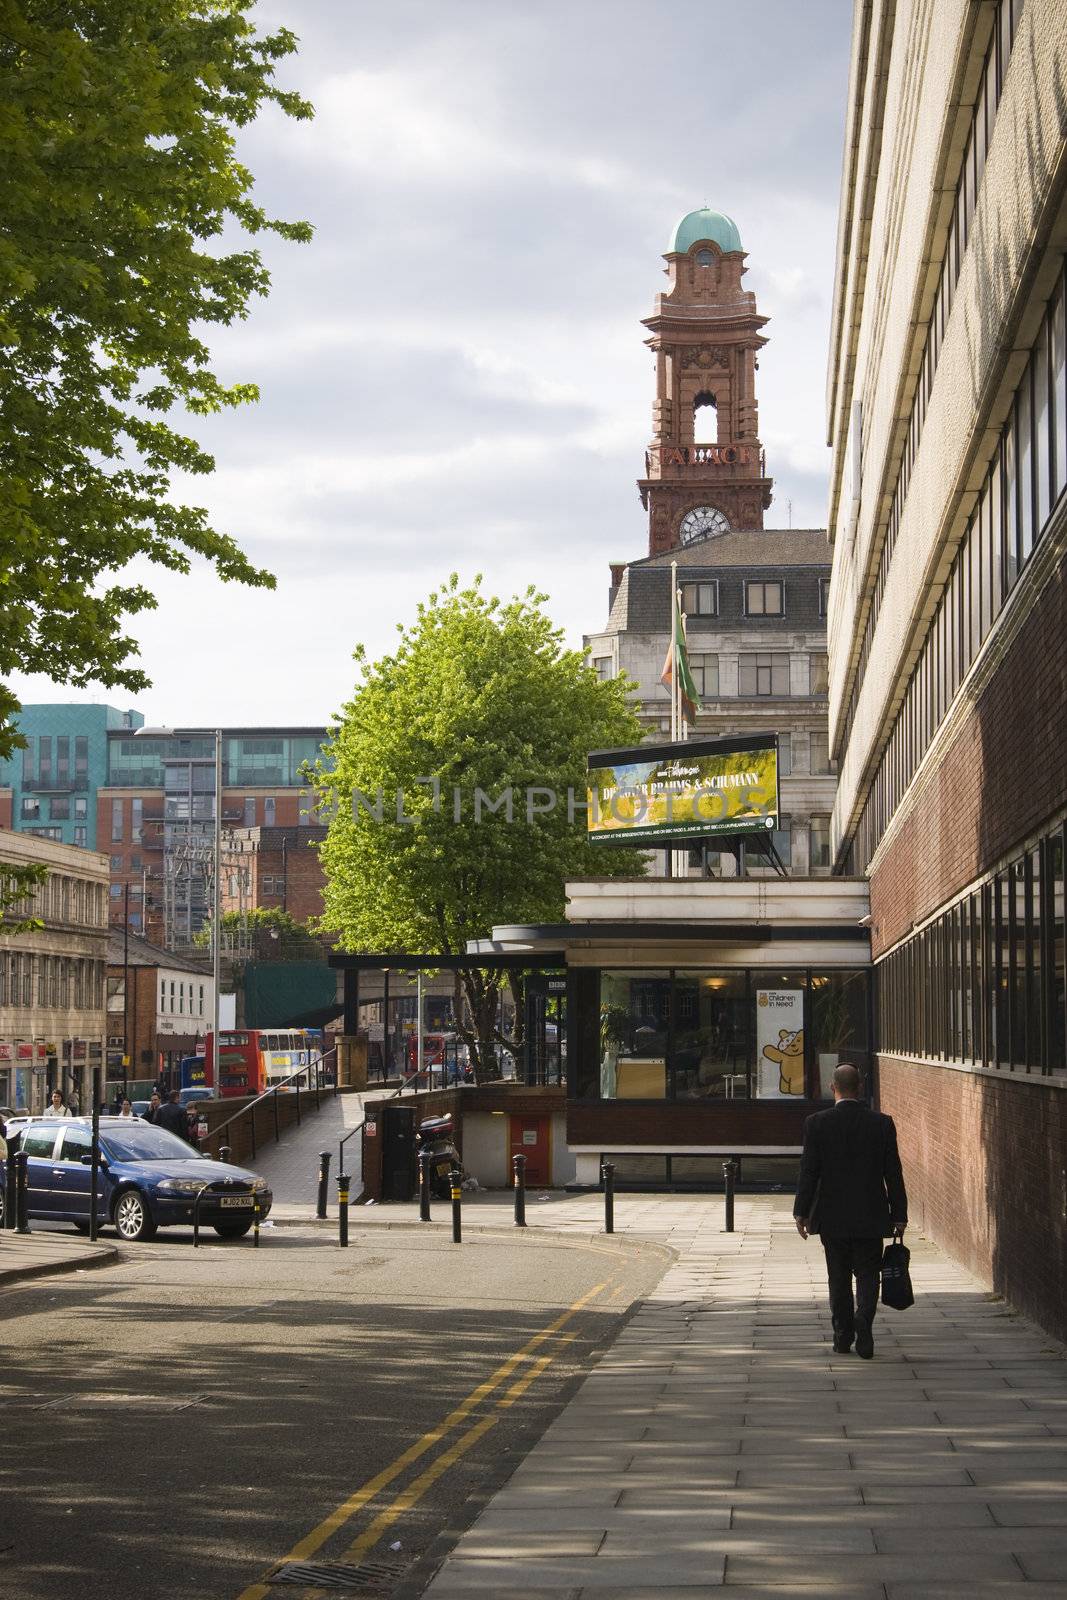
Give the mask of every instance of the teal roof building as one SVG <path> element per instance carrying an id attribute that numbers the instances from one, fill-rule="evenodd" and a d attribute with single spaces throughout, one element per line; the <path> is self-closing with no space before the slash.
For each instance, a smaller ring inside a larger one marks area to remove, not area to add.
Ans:
<path id="1" fill-rule="evenodd" d="M 704 207 L 684 215 L 676 226 L 668 253 L 686 253 L 696 242 L 710 240 L 717 244 L 724 254 L 742 252 L 742 243 L 737 225 L 730 217 L 718 211 Z"/>

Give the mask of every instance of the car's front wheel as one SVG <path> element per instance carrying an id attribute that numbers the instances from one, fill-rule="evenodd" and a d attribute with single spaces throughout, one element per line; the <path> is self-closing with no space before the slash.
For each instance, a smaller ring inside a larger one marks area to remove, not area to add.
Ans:
<path id="1" fill-rule="evenodd" d="M 230 1221 L 214 1224 L 215 1231 L 222 1238 L 227 1239 L 244 1237 L 252 1226 L 252 1220 L 247 1219 L 238 1221 Z"/>
<path id="2" fill-rule="evenodd" d="M 115 1205 L 114 1222 L 120 1237 L 131 1242 L 149 1239 L 155 1234 L 157 1225 L 149 1210 L 144 1197 L 136 1189 L 128 1189 L 120 1195 Z"/>

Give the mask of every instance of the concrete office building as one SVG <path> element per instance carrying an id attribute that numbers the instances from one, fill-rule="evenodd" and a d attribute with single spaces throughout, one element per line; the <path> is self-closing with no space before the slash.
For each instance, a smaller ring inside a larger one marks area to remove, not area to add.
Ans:
<path id="1" fill-rule="evenodd" d="M 1058 0 L 941 1 L 935 6 L 877 1 L 856 6 L 828 387 L 833 555 L 830 619 L 830 729 L 840 775 L 832 839 L 837 870 L 869 876 L 872 953 L 876 963 L 878 1085 L 882 1107 L 896 1117 L 916 1223 L 1023 1310 L 1067 1336 L 1067 1109 L 1064 869 L 1067 840 L 1067 368 L 1065 334 L 1067 8 Z"/>

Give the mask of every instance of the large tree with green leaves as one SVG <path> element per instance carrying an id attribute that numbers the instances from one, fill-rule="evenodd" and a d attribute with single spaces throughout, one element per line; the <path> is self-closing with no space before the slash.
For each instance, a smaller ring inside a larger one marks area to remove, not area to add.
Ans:
<path id="1" fill-rule="evenodd" d="M 584 803 L 588 751 L 637 744 L 643 731 L 628 701 L 629 682 L 620 678 L 601 682 L 579 651 L 566 649 L 534 589 L 505 603 L 483 594 L 479 581 L 462 590 L 455 576 L 421 605 L 394 652 L 373 663 L 357 649 L 363 679 L 341 715 L 320 776 L 321 798 L 333 814 L 321 852 L 326 876 L 323 923 L 347 950 L 462 954 L 469 940 L 488 936 L 494 923 L 561 921 L 567 877 L 641 875 L 644 859 L 638 852 L 592 846 L 586 838 L 583 810 L 568 816 L 568 791 Z M 470 966 L 461 975 L 475 1065 L 484 1067 L 501 1037 L 497 1024 L 500 976 Z"/>
<path id="2" fill-rule="evenodd" d="M 210 413 L 257 398 L 252 383 L 223 384 L 212 371 L 204 330 L 245 316 L 252 296 L 266 294 L 270 279 L 256 248 L 234 248 L 234 230 L 307 240 L 309 224 L 274 220 L 253 200 L 253 177 L 236 157 L 235 135 L 268 101 L 296 119 L 312 114 L 306 101 L 274 83 L 275 65 L 296 48 L 290 31 L 259 34 L 250 18 L 253 0 L 0 0 L 0 679 L 17 670 L 47 673 L 55 682 L 144 688 L 125 620 L 155 605 L 151 589 L 126 571 L 136 557 L 184 573 L 195 555 L 209 560 L 223 579 L 270 587 L 274 578 L 252 566 L 230 536 L 211 527 L 205 510 L 170 499 L 170 472 L 211 473 L 213 458 L 175 422 L 174 412 Z M 0 681 L 0 756 L 19 742 L 11 724 L 18 700 Z"/>

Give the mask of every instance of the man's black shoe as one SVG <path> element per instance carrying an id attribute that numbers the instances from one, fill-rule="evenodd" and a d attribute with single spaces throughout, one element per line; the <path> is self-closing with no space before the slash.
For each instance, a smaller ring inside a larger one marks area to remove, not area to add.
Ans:
<path id="1" fill-rule="evenodd" d="M 835 1339 L 833 1342 L 833 1352 L 839 1354 L 845 1354 L 850 1353 L 852 1346 L 852 1340 Z"/>
<path id="2" fill-rule="evenodd" d="M 858 1327 L 856 1334 L 856 1354 L 863 1359 L 872 1359 L 874 1352 L 873 1336 L 870 1328 Z"/>

